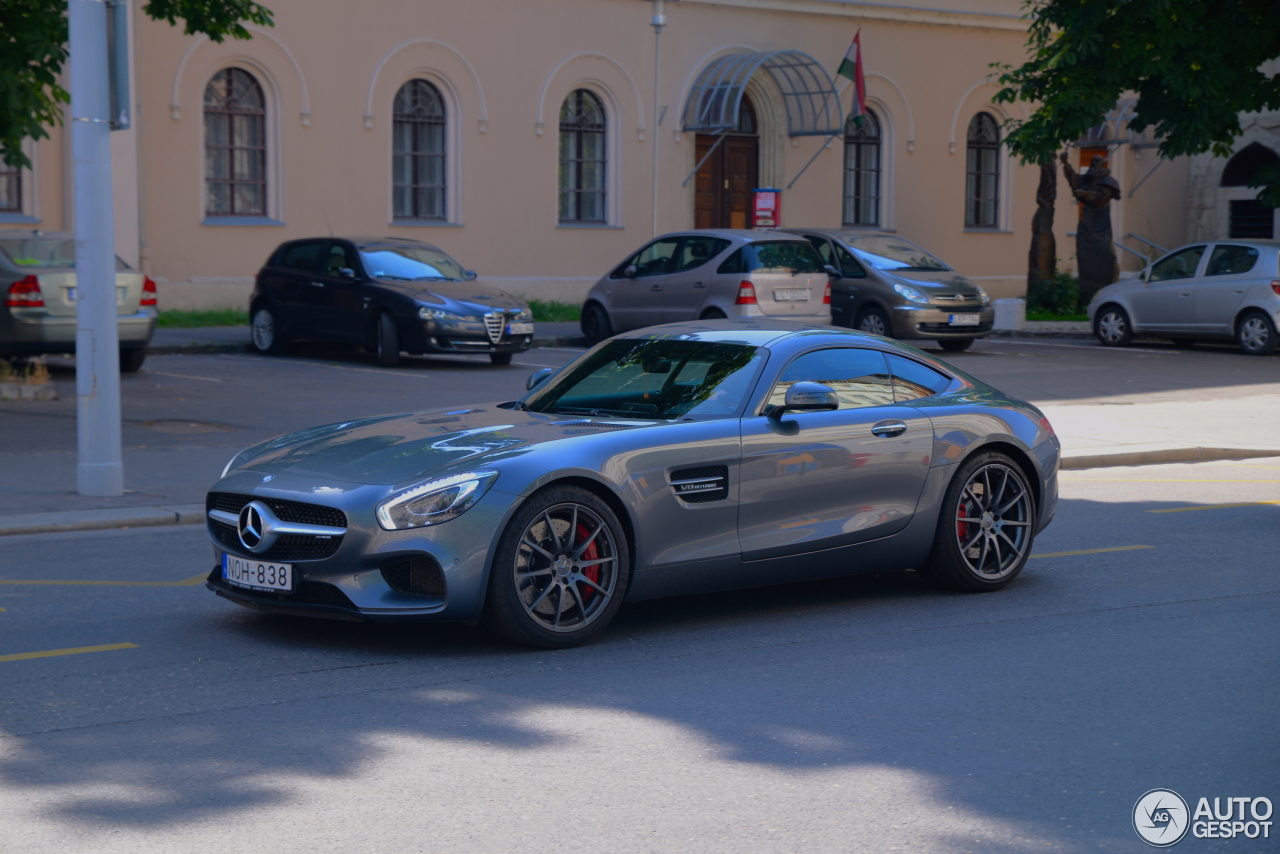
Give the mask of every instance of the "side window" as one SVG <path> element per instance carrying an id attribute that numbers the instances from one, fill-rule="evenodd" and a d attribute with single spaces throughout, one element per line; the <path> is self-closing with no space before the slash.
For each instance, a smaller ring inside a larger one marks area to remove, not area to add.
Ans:
<path id="1" fill-rule="evenodd" d="M 288 247 L 281 253 L 279 265 L 286 268 L 312 273 L 319 272 L 319 260 L 323 243 L 318 241 L 309 241 L 294 244 Z"/>
<path id="2" fill-rule="evenodd" d="M 809 352 L 793 360 L 776 383 L 767 400 L 766 413 L 784 402 L 786 390 L 795 383 L 805 381 L 822 383 L 835 390 L 840 402 L 839 409 L 844 410 L 894 404 L 894 396 L 888 367 L 883 354 L 875 350 L 847 348 L 835 348 Z"/>
<path id="3" fill-rule="evenodd" d="M 806 238 L 819 254 L 824 264 L 835 265 L 833 258 L 833 250 L 830 242 L 824 238 L 812 235 L 805 235 Z"/>
<path id="4" fill-rule="evenodd" d="M 702 236 L 686 237 L 680 250 L 675 272 L 681 272 L 698 268 L 720 253 L 729 245 L 730 241 L 720 238 Z"/>
<path id="5" fill-rule="evenodd" d="M 353 270 L 358 270 L 354 251 L 343 243 L 331 242 L 325 253 L 321 272 L 327 276 L 336 278 L 340 277 L 340 269 L 347 268 Z"/>
<path id="6" fill-rule="evenodd" d="M 739 248 L 721 263 L 717 270 L 717 274 L 739 274 L 744 272 L 743 249 Z"/>
<path id="7" fill-rule="evenodd" d="M 1207 276 L 1242 274 L 1249 272 L 1256 265 L 1259 255 L 1258 250 L 1250 246 L 1223 244 L 1216 246 L 1211 255 L 1206 272 Z"/>
<path id="8" fill-rule="evenodd" d="M 1205 247 L 1204 245 L 1186 248 L 1157 262 L 1152 268 L 1149 280 L 1153 282 L 1178 279 L 1189 278 L 1194 276 Z"/>
<path id="9" fill-rule="evenodd" d="M 837 245 L 837 253 L 840 263 L 837 265 L 841 271 L 844 278 L 863 278 L 867 276 L 865 270 L 862 266 L 847 250 Z"/>
<path id="10" fill-rule="evenodd" d="M 640 278 L 670 273 L 671 262 L 680 242 L 680 238 L 667 238 L 653 243 L 641 250 L 630 263 L 635 265 L 637 269 L 636 277 Z"/>
<path id="11" fill-rule="evenodd" d="M 907 358 L 893 354 L 885 354 L 892 373 L 895 401 L 902 402 L 927 397 L 945 390 L 951 383 L 951 379 L 938 371 Z"/>

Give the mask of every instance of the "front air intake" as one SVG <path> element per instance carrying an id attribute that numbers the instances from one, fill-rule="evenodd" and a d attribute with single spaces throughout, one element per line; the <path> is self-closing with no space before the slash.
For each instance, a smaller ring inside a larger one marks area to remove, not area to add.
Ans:
<path id="1" fill-rule="evenodd" d="M 383 562 L 380 569 L 383 578 L 392 589 L 402 594 L 441 599 L 445 599 L 446 587 L 444 575 L 438 563 L 428 555 L 407 555 L 388 559 Z"/>

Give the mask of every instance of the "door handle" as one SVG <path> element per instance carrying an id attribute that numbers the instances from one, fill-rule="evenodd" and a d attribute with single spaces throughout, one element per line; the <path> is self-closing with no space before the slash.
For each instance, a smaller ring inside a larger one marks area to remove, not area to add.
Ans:
<path id="1" fill-rule="evenodd" d="M 311 281 L 309 285 L 316 287 L 324 287 L 324 283 L 315 281 Z"/>
<path id="2" fill-rule="evenodd" d="M 662 290 L 662 286 L 658 284 L 655 284 L 651 286 L 650 290 L 656 292 Z"/>
<path id="3" fill-rule="evenodd" d="M 907 426 L 903 421 L 889 420 L 877 423 L 871 429 L 872 434 L 879 437 L 894 437 L 900 435 L 906 431 Z"/>
<path id="4" fill-rule="evenodd" d="M 705 283 L 701 282 L 697 282 L 692 286 L 695 288 L 706 288 Z"/>

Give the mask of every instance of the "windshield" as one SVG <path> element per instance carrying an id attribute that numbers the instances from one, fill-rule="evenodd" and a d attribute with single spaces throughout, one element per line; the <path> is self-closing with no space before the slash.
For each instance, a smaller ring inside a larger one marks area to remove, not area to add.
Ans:
<path id="1" fill-rule="evenodd" d="M 75 267 L 75 240 L 51 238 L 26 238 L 24 239 L 0 239 L 0 249 L 11 262 L 22 268 L 41 269 L 66 269 Z M 116 270 L 130 270 L 129 266 L 121 259 L 116 257 Z"/>
<path id="2" fill-rule="evenodd" d="M 851 248 L 855 250 L 875 269 L 887 270 L 949 271 L 951 268 L 921 248 L 902 239 L 885 235 L 870 235 L 845 233 L 841 235 L 841 240 Z"/>
<path id="3" fill-rule="evenodd" d="M 751 272 L 820 273 L 824 271 L 823 262 L 811 245 L 807 242 L 777 241 L 775 242 L 760 242 L 748 244 L 741 249 L 744 268 L 738 272 L 747 273 Z"/>
<path id="4" fill-rule="evenodd" d="M 467 278 L 467 273 L 453 258 L 438 250 L 420 246 L 380 246 L 360 249 L 360 254 L 367 273 L 371 278 L 409 281 L 424 280 L 439 280 L 462 281 Z"/>
<path id="5" fill-rule="evenodd" d="M 587 354 L 566 373 L 537 389 L 524 403 L 533 412 L 619 416 L 650 419 L 708 419 L 738 416 L 745 404 L 763 357 L 757 348 L 743 344 L 663 339 L 622 339 L 609 341 Z"/>

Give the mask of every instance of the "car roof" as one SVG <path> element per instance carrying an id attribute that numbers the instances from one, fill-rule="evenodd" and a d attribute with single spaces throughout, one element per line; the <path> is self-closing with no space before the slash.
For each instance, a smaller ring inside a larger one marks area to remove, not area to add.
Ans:
<path id="1" fill-rule="evenodd" d="M 780 239 L 793 240 L 804 240 L 800 236 L 779 230 L 734 229 L 692 229 L 661 234 L 657 239 L 672 237 L 695 236 L 711 236 L 746 242 L 757 242 L 767 240 L 771 241 Z"/>
<path id="2" fill-rule="evenodd" d="M 349 242 L 360 248 L 379 246 L 412 246 L 442 251 L 436 246 L 416 239 L 386 236 L 318 235 L 291 239 L 284 241 L 281 245 L 320 240 L 339 240 Z"/>
<path id="3" fill-rule="evenodd" d="M 772 345 L 791 339 L 812 340 L 816 343 L 852 343 L 869 344 L 881 349 L 895 349 L 895 342 L 882 337 L 846 328 L 761 317 L 757 318 L 731 318 L 676 322 L 625 332 L 615 336 L 621 339 L 657 339 L 672 338 L 719 343 L 738 343 L 760 347 Z"/>

